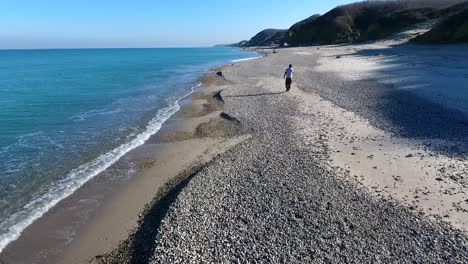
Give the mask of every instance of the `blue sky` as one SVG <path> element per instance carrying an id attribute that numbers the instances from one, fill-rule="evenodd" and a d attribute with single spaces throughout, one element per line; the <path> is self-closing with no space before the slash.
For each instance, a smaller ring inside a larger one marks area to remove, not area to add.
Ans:
<path id="1" fill-rule="evenodd" d="M 74 1 L 58 0 L 0 0 L 0 48 L 64 48 L 117 47 L 159 47 L 208 46 L 220 43 L 230 43 L 248 39 L 261 30 L 267 28 L 287 28 L 296 22 L 317 13 L 323 14 L 337 5 L 356 2 L 352 0 L 322 0 L 318 1 L 302 0 L 291 1 L 269 0 L 154 0 L 78 0 Z"/>

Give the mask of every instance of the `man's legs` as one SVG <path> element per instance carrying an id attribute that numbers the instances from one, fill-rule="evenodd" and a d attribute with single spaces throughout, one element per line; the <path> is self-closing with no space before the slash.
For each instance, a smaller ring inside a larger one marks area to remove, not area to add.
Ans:
<path id="1" fill-rule="evenodd" d="M 286 89 L 287 93 L 291 88 L 292 80 L 291 78 L 287 78 L 286 81 Z"/>

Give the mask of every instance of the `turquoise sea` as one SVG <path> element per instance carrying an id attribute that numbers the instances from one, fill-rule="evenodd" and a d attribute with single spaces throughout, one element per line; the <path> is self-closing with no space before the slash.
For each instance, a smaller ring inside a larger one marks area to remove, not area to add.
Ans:
<path id="1" fill-rule="evenodd" d="M 186 48 L 182 49 L 93 49 L 59 50 L 0 50 L 0 253 L 9 242 L 16 240 L 25 228 L 60 201 L 71 194 L 86 182 L 110 166 L 126 153 L 140 145 L 159 130 L 162 124 L 179 109 L 178 102 L 199 86 L 197 80 L 214 67 L 234 61 L 257 57 L 255 53 L 241 51 L 230 48 Z"/>

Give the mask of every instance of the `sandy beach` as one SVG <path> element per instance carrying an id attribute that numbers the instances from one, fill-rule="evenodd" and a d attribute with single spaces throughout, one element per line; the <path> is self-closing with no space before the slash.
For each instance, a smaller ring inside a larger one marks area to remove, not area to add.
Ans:
<path id="1" fill-rule="evenodd" d="M 64 221 L 60 213 L 74 200 L 84 198 L 97 181 L 92 181 L 27 230 L 23 236 L 8 247 L 6 260 L 23 263 L 41 259 L 35 263 L 188 263 L 267 262 L 281 263 L 328 262 L 368 262 L 463 263 L 468 260 L 468 183 L 465 178 L 468 173 L 468 130 L 466 74 L 466 46 L 415 46 L 404 44 L 407 38 L 402 37 L 359 45 L 326 46 L 281 49 L 274 55 L 267 49 L 263 58 L 225 66 L 221 69 L 224 78 L 212 73 L 202 79 L 203 88 L 186 101 L 182 109 L 165 124 L 163 129 L 145 144 L 127 155 L 139 163 L 137 174 L 106 194 L 100 207 L 79 230 L 70 243 L 66 243 L 58 252 L 44 252 L 48 242 L 40 244 L 32 238 L 57 221 Z M 294 64 L 296 75 L 292 91 L 285 94 L 282 74 L 289 63 Z M 21 254 L 27 249 L 34 253 L 27 260 Z M 434 48 L 438 50 L 437 57 L 426 58 Z M 450 89 L 443 89 L 439 84 L 450 81 Z"/>
<path id="2" fill-rule="evenodd" d="M 467 187 L 463 179 L 467 172 L 466 125 L 467 118 L 458 104 L 442 103 L 429 95 L 437 88 L 425 75 L 431 68 L 424 56 L 416 57 L 413 48 L 424 54 L 435 47 L 417 47 L 383 42 L 378 44 L 379 56 L 367 59 L 378 65 L 388 62 L 389 52 L 413 54 L 413 62 L 420 64 L 418 71 L 396 70 L 393 83 L 380 82 L 380 74 L 371 71 L 359 52 L 365 49 L 371 53 L 369 46 L 361 45 L 314 47 L 284 49 L 261 59 L 223 68 L 224 77 L 232 83 L 219 86 L 224 103 L 224 111 L 239 120 L 243 127 L 252 130 L 250 138 L 219 156 L 198 171 L 162 204 L 157 203 L 147 211 L 147 215 L 158 216 L 158 221 L 143 222 L 142 227 L 117 249 L 99 259 L 96 263 L 115 263 L 256 262 L 277 262 L 300 263 L 315 261 L 362 262 L 395 262 L 436 263 L 445 262 L 462 263 L 467 261 Z M 293 63 L 296 70 L 296 82 L 291 93 L 284 93 L 282 74 L 289 63 Z M 407 76 L 425 80 L 420 90 L 409 90 L 396 78 Z M 431 75 L 432 79 L 445 78 L 444 66 L 448 70 L 455 65 L 439 61 L 440 76 Z M 448 56 L 461 46 L 439 48 L 440 56 Z M 358 78 L 344 78 L 351 68 L 363 74 Z M 323 69 L 329 63 L 337 64 L 333 71 Z M 458 99 L 463 100 L 465 91 L 460 89 Z M 456 52 L 457 56 L 468 56 L 465 52 Z M 457 75 L 460 81 L 467 76 Z"/>

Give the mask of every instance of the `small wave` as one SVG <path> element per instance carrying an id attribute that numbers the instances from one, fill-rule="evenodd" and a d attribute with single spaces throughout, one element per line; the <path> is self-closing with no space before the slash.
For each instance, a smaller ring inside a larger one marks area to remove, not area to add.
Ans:
<path id="1" fill-rule="evenodd" d="M 18 238 L 24 230 L 36 220 L 42 216 L 59 202 L 71 195 L 80 187 L 116 162 L 128 152 L 143 144 L 153 135 L 160 130 L 164 122 L 180 109 L 179 102 L 193 93 L 198 88 L 202 86 L 201 82 L 197 85 L 192 87 L 188 93 L 178 98 L 167 100 L 168 106 L 159 110 L 154 118 L 148 124 L 143 132 L 139 134 L 132 140 L 106 153 L 101 155 L 92 161 L 81 166 L 71 171 L 62 179 L 49 185 L 43 195 L 33 200 L 22 208 L 22 210 L 12 215 L 0 223 L 0 230 L 7 230 L 6 234 L 0 234 L 0 252 L 2 252 L 7 245 Z"/>
<path id="2" fill-rule="evenodd" d="M 3 154 L 8 152 L 12 148 L 16 146 L 18 146 L 28 148 L 36 148 L 36 147 L 27 143 L 29 139 L 29 138 L 33 138 L 40 135 L 44 134 L 43 130 L 38 132 L 34 132 L 19 136 L 16 137 L 17 141 L 17 142 L 14 143 L 0 148 L 0 154 Z"/>
<path id="3" fill-rule="evenodd" d="M 93 117 L 101 115 L 105 115 L 114 114 L 122 112 L 122 111 L 118 109 L 116 110 L 92 110 L 85 112 L 80 113 L 73 115 L 73 116 L 69 118 L 74 121 L 83 121 L 91 117 Z"/>
<path id="4" fill-rule="evenodd" d="M 252 60 L 258 59 L 263 57 L 261 56 L 257 56 L 255 57 L 246 58 L 242 59 L 232 60 L 229 62 L 233 63 L 242 62 Z"/>

